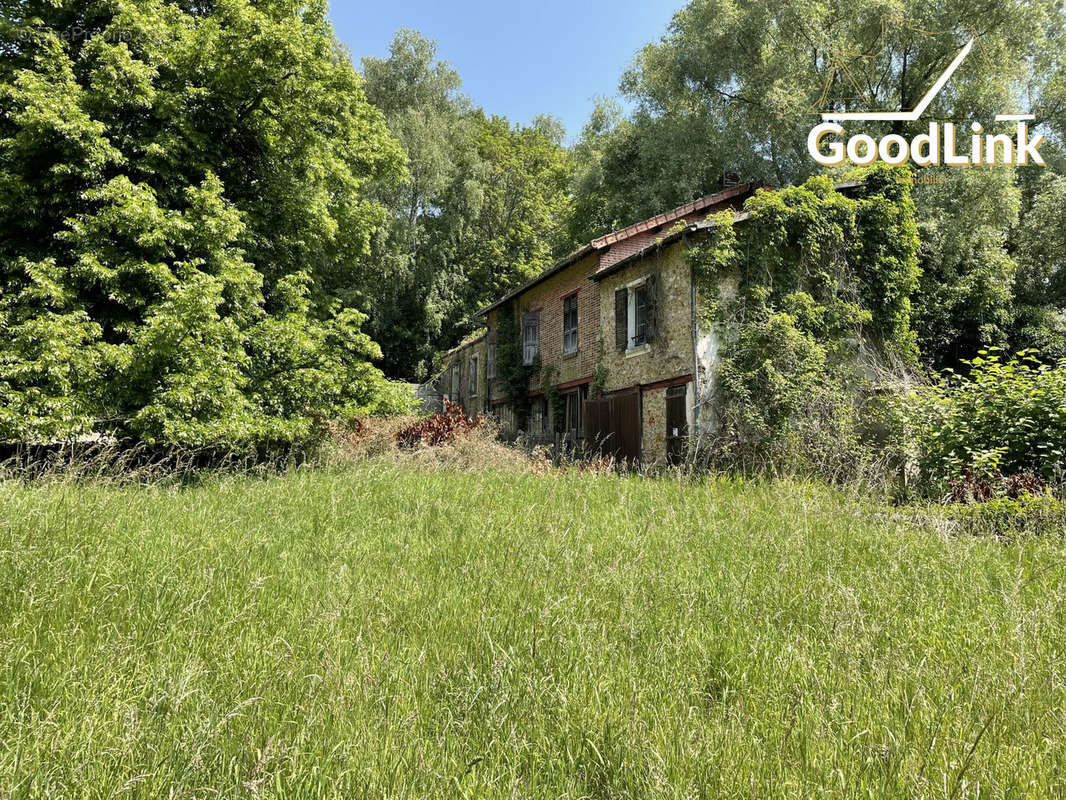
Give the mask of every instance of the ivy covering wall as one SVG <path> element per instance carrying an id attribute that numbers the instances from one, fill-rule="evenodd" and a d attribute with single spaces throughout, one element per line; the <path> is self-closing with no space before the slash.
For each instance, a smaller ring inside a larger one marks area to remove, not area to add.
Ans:
<path id="1" fill-rule="evenodd" d="M 862 407 L 869 397 L 871 360 L 910 366 L 917 363 L 916 338 L 911 326 L 911 298 L 919 283 L 918 239 L 909 169 L 877 167 L 854 174 L 857 186 L 838 187 L 825 176 L 779 191 L 757 193 L 744 207 L 749 216 L 739 223 L 729 211 L 712 218 L 717 223 L 706 239 L 688 250 L 699 299 L 700 328 L 722 342 L 712 379 L 714 416 L 709 453 L 732 466 L 753 469 L 814 467 L 835 472 L 855 469 L 863 455 Z"/>
<path id="2" fill-rule="evenodd" d="M 524 428 L 529 418 L 531 410 L 531 400 L 529 396 L 530 381 L 539 372 L 540 366 L 539 356 L 530 366 L 524 363 L 521 338 L 522 334 L 516 305 L 512 299 L 497 310 L 497 380 L 500 388 L 510 404 L 517 429 Z"/>

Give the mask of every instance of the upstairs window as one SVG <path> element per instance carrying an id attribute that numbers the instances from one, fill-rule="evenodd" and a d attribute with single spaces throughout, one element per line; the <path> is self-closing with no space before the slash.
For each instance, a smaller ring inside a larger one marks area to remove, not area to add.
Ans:
<path id="1" fill-rule="evenodd" d="M 486 376 L 488 380 L 492 380 L 497 377 L 496 358 L 497 360 L 496 349 L 496 344 L 490 342 L 487 346 L 487 355 Z"/>
<path id="2" fill-rule="evenodd" d="M 523 365 L 528 366 L 533 364 L 539 352 L 539 313 L 531 313 L 523 315 Z"/>
<path id="3" fill-rule="evenodd" d="M 654 292 L 655 284 L 655 276 L 648 276 L 617 290 L 615 297 L 615 333 L 616 349 L 620 351 L 631 351 L 640 349 L 654 340 L 655 298 Z"/>
<path id="4" fill-rule="evenodd" d="M 648 340 L 647 332 L 648 312 L 648 293 L 647 284 L 645 283 L 630 290 L 628 314 L 629 320 L 629 338 L 628 349 L 635 349 L 643 346 Z"/>
<path id="5" fill-rule="evenodd" d="M 576 293 L 563 300 L 563 352 L 567 354 L 578 352 L 578 297 Z"/>
<path id="6" fill-rule="evenodd" d="M 469 396 L 474 397 L 478 395 L 479 365 L 479 359 L 476 355 L 471 357 L 469 369 Z"/>

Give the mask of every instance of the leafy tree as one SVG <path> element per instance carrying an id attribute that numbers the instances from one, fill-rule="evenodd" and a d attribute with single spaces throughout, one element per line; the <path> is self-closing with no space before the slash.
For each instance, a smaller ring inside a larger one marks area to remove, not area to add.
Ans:
<path id="1" fill-rule="evenodd" d="M 1059 175 L 1047 175 L 1030 207 L 1022 218 L 1016 235 L 1018 271 L 1015 287 L 1018 319 L 1012 344 L 1015 350 L 1034 348 L 1050 359 L 1066 359 L 1066 218 L 1062 215 L 1066 203 L 1066 178 Z"/>
<path id="2" fill-rule="evenodd" d="M 442 328 L 444 341 L 458 341 L 481 323 L 472 316 L 485 305 L 540 273 L 571 244 L 564 233 L 570 214 L 569 186 L 571 158 L 563 145 L 564 132 L 559 122 L 547 117 L 536 119 L 531 126 L 512 125 L 503 117 L 486 118 L 480 111 L 471 115 L 476 127 L 476 180 L 453 184 L 440 214 L 431 227 L 432 254 L 437 263 L 437 302 L 444 314 Z"/>
<path id="3" fill-rule="evenodd" d="M 865 133 L 913 135 L 924 131 L 930 119 L 988 120 L 1005 109 L 1034 109 L 1051 141 L 1046 150 L 1051 164 L 1064 164 L 1055 145 L 1066 131 L 1066 72 L 1061 57 L 1066 15 L 1054 0 L 1015 3 L 1010 0 L 905 0 L 890 7 L 869 0 L 850 2 L 692 0 L 674 17 L 664 38 L 644 48 L 621 81 L 621 90 L 636 108 L 624 119 L 598 108 L 577 147 L 590 154 L 575 186 L 576 230 L 594 234 L 688 200 L 713 189 L 725 171 L 782 185 L 800 182 L 820 168 L 806 153 L 807 135 L 821 110 L 912 109 L 971 35 L 979 36 L 972 54 L 917 123 L 864 123 Z M 916 328 L 928 363 L 941 368 L 973 355 L 980 346 L 1005 343 L 1017 316 L 1012 304 L 1015 266 L 1009 243 L 1020 209 L 1019 177 L 1009 170 L 938 170 L 935 185 L 921 184 L 915 191 L 925 277 L 916 298 Z"/>
<path id="4" fill-rule="evenodd" d="M 336 305 L 333 294 L 371 278 L 357 271 L 385 217 L 380 205 L 368 199 L 368 185 L 402 175 L 401 154 L 379 114 L 364 99 L 361 80 L 337 48 L 321 4 L 224 0 L 217 3 L 113 0 L 106 2 L 24 2 L 4 20 L 2 49 L 9 58 L 0 74 L 0 345 L 0 439 L 58 438 L 95 431 L 134 436 L 152 442 L 220 446 L 290 442 L 312 435 L 319 418 L 359 406 L 372 407 L 385 381 L 367 362 L 380 351 L 358 331 L 359 316 Z M 279 333 L 314 344 L 285 365 L 334 373 L 332 379 L 285 386 L 263 373 L 262 359 Z M 301 281 L 304 302 L 293 310 L 293 280 Z M 343 383 L 354 368 L 363 379 Z"/>
<path id="5" fill-rule="evenodd" d="M 434 354 L 459 341 L 476 326 L 475 312 L 488 301 L 549 266 L 554 256 L 569 244 L 564 234 L 569 214 L 570 161 L 560 124 L 546 117 L 527 126 L 513 126 L 504 118 L 487 116 L 460 93 L 460 77 L 448 64 L 437 61 L 436 43 L 405 29 L 392 40 L 389 58 L 362 60 L 369 98 L 382 110 L 395 137 L 400 141 L 409 160 L 408 178 L 398 185 L 386 185 L 378 196 L 392 214 L 387 236 L 376 242 L 374 259 L 383 287 L 368 307 L 373 333 L 386 351 L 386 368 L 394 374 L 422 378 L 427 374 Z"/>
<path id="6" fill-rule="evenodd" d="M 1039 0 L 1021 5 L 1005 0 L 943 0 L 934 4 L 908 0 L 889 9 L 882 3 L 866 0 L 823 3 L 765 0 L 740 4 L 725 0 L 693 0 L 675 16 L 663 41 L 645 47 L 620 85 L 639 105 L 638 124 L 672 119 L 671 129 L 709 119 L 719 129 L 686 148 L 696 157 L 717 145 L 722 167 L 762 176 L 782 184 L 800 179 L 817 167 L 806 154 L 806 135 L 818 111 L 876 108 L 911 110 L 972 34 L 980 37 L 973 55 L 928 108 L 928 118 L 988 118 L 1011 107 L 1019 94 L 1041 78 L 1033 71 L 1061 42 L 1062 14 L 1053 0 Z M 926 119 L 914 123 L 886 122 L 884 132 L 919 133 L 928 124 Z M 675 178 L 670 169 L 661 181 Z"/>
<path id="7" fill-rule="evenodd" d="M 721 153 L 722 132 L 713 114 L 682 115 L 674 113 L 655 113 L 641 106 L 629 117 L 622 117 L 617 104 L 601 100 L 584 129 L 575 149 L 577 169 L 574 190 L 575 216 L 570 226 L 575 241 L 587 241 L 612 230 L 654 215 L 712 191 L 718 187 L 727 158 Z"/>
<path id="8" fill-rule="evenodd" d="M 1017 265 L 1008 250 L 1008 239 L 1019 218 L 1021 195 L 1013 168 L 1002 167 L 975 169 L 946 168 L 926 172 L 927 181 L 915 187 L 915 200 L 921 211 L 919 220 L 923 273 L 915 300 L 916 322 L 922 353 L 927 363 L 936 368 L 953 366 L 976 355 L 984 347 L 1005 344 L 1015 323 L 1014 288 Z"/>

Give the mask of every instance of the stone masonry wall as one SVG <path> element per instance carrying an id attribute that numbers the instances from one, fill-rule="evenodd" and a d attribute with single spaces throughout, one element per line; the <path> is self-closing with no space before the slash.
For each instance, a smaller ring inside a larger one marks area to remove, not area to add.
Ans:
<path id="1" fill-rule="evenodd" d="M 649 384 L 689 375 L 693 372 L 692 318 L 690 269 L 685 256 L 684 242 L 676 242 L 632 264 L 600 281 L 600 329 L 604 344 L 604 365 L 608 371 L 606 391 L 614 391 L 642 384 Z M 659 275 L 658 295 L 657 338 L 644 349 L 633 352 L 620 352 L 615 347 L 615 316 L 614 299 L 616 290 L 653 272 Z"/>
<path id="2" fill-rule="evenodd" d="M 443 363 L 443 370 L 439 382 L 439 391 L 441 396 L 461 405 L 466 415 L 475 415 L 485 413 L 489 407 L 487 391 L 488 387 L 486 378 L 487 358 L 485 337 L 481 337 L 460 347 L 448 354 Z M 477 389 L 473 392 L 470 382 L 470 372 L 475 356 L 478 364 Z M 459 391 L 457 395 L 452 392 L 452 370 L 457 367 L 459 371 Z"/>

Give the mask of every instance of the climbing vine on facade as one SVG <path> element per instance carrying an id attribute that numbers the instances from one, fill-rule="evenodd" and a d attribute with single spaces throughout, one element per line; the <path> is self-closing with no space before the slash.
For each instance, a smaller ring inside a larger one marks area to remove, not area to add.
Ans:
<path id="1" fill-rule="evenodd" d="M 855 462 L 860 450 L 864 383 L 863 359 L 877 358 L 912 365 L 917 361 L 917 342 L 911 326 L 911 298 L 919 283 L 918 236 L 910 190 L 912 181 L 909 169 L 877 167 L 854 174 L 854 183 L 838 187 L 827 177 L 814 178 L 801 185 L 774 192 L 760 192 L 746 203 L 747 218 L 738 225 L 732 213 L 718 214 L 707 239 L 689 249 L 688 256 L 700 300 L 698 312 L 701 329 L 715 334 L 722 343 L 714 383 L 718 409 L 717 452 L 730 462 L 747 467 L 815 462 L 842 470 Z"/>
<path id="2" fill-rule="evenodd" d="M 497 379 L 511 406 L 517 428 L 521 429 L 525 426 L 529 418 L 532 406 L 529 394 L 530 382 L 540 370 L 540 357 L 535 357 L 532 364 L 524 364 L 521 334 L 515 302 L 510 301 L 498 309 L 497 342 Z"/>

